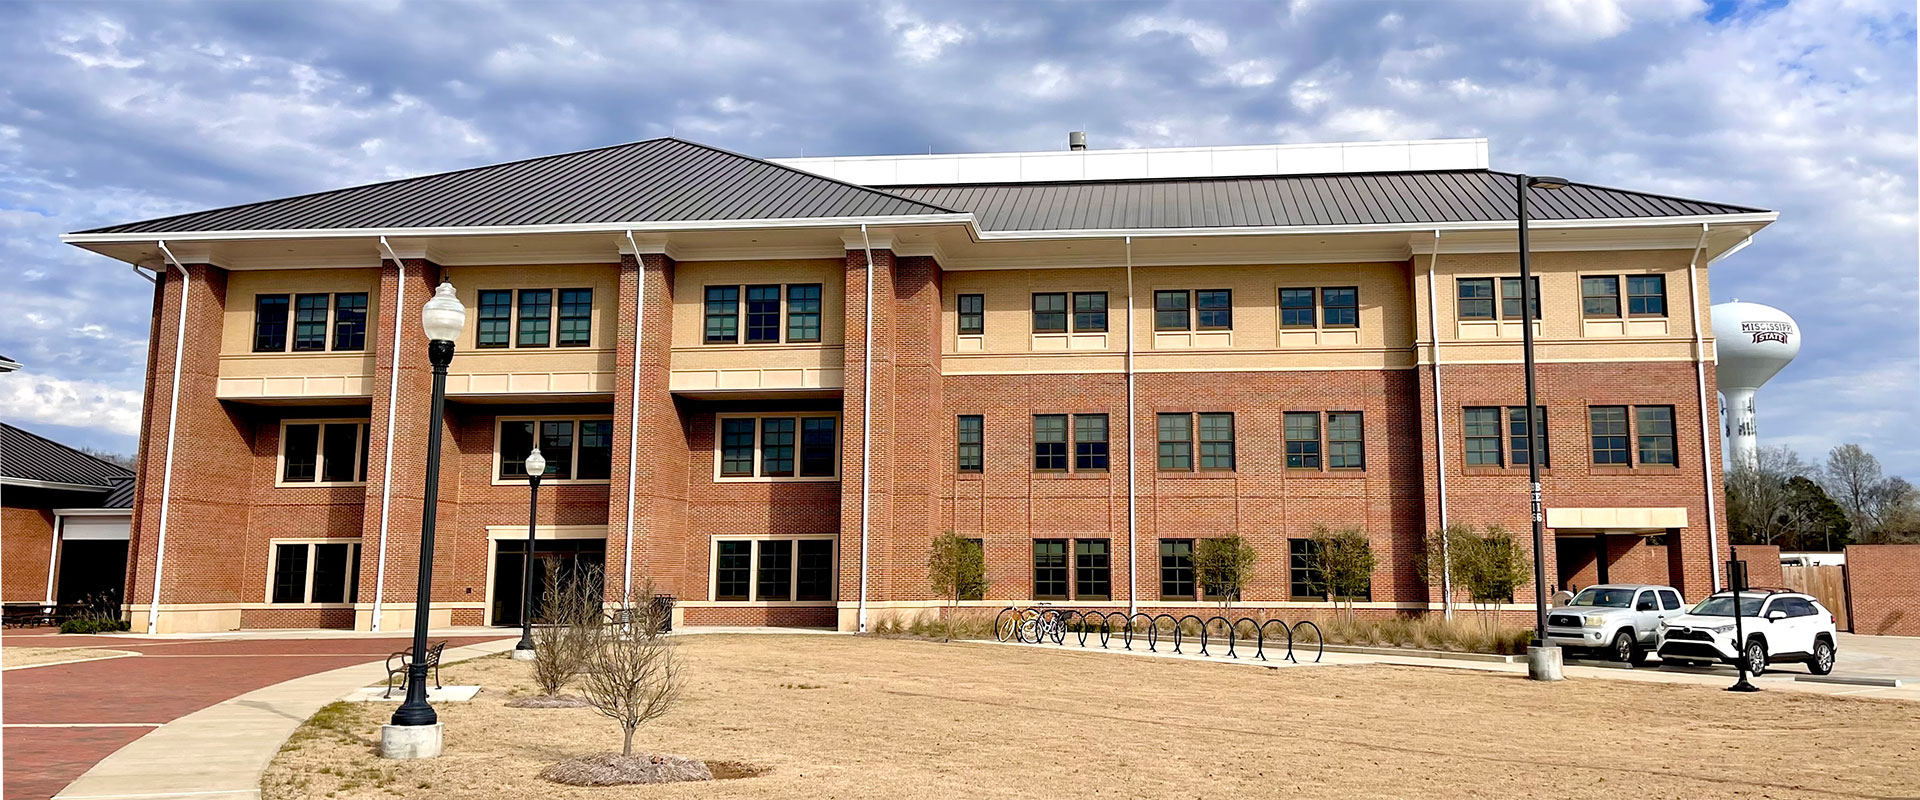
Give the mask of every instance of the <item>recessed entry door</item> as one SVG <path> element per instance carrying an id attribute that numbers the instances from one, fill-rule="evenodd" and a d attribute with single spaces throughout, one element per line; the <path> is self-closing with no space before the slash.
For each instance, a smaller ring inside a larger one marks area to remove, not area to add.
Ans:
<path id="1" fill-rule="evenodd" d="M 544 624 L 553 617 L 547 605 L 551 591 L 564 589 L 582 581 L 592 581 L 587 587 L 597 605 L 604 589 L 605 539 L 554 539 L 536 541 L 532 555 L 532 603 L 534 624 Z M 494 585 L 491 621 L 495 626 L 517 626 L 522 624 L 522 603 L 523 569 L 527 556 L 525 539 L 495 539 Z"/>

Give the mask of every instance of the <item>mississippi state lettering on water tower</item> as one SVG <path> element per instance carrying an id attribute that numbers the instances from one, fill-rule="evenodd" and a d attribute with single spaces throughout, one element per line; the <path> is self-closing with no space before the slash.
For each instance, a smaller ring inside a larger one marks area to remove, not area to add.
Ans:
<path id="1" fill-rule="evenodd" d="M 1716 343 L 1717 387 L 1725 399 L 1726 435 L 1732 465 L 1753 464 L 1757 451 L 1754 393 L 1795 358 L 1801 346 L 1796 323 L 1785 312 L 1767 305 L 1736 301 L 1712 306 L 1711 312 Z"/>

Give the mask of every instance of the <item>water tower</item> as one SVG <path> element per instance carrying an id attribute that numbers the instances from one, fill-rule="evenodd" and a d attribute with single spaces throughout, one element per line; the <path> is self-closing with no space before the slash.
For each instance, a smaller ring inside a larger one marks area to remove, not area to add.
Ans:
<path id="1" fill-rule="evenodd" d="M 1754 396 L 1758 389 L 1792 361 L 1801 349 L 1800 333 L 1796 324 L 1784 311 L 1766 305 L 1735 300 L 1712 306 L 1711 314 L 1715 339 L 1717 386 L 1724 399 L 1726 422 L 1725 434 L 1732 465 L 1754 464 L 1757 448 Z"/>

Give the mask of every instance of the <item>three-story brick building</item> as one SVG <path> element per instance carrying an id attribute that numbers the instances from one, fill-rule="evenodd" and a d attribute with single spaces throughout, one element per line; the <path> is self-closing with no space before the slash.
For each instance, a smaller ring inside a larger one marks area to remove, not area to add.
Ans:
<path id="1" fill-rule="evenodd" d="M 1238 531 L 1262 554 L 1239 604 L 1291 613 L 1325 604 L 1304 576 L 1314 526 L 1362 527 L 1381 557 L 1363 608 L 1382 613 L 1437 610 L 1444 592 L 1417 577 L 1424 534 L 1450 521 L 1528 529 L 1523 402 L 1513 174 L 1488 170 L 1485 140 L 764 161 L 672 138 L 76 232 L 66 240 L 157 274 L 127 595 L 135 622 L 161 632 L 293 625 L 399 629 L 410 625 L 424 473 L 429 375 L 418 309 L 440 282 L 452 283 L 469 315 L 449 376 L 434 588 L 436 623 L 516 623 L 526 530 L 525 457 L 536 440 L 548 461 L 533 557 L 543 573 L 601 566 L 610 598 L 650 577 L 685 624 L 842 626 L 928 609 L 927 542 L 948 529 L 983 542 L 990 581 L 979 606 L 1044 601 L 1141 610 L 1200 604 L 1190 562 L 1194 541 Z M 1578 184 L 1534 195 L 1534 263 L 1548 547 L 1541 555 L 1556 586 L 1608 579 L 1671 582 L 1693 597 L 1713 589 L 1723 536 L 1706 269 L 1776 218 L 1770 211 Z"/>

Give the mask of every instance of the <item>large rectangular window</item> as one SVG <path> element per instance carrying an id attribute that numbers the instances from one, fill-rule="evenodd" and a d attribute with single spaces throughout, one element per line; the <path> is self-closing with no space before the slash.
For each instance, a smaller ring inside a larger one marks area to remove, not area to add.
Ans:
<path id="1" fill-rule="evenodd" d="M 344 542 L 276 543 L 273 548 L 273 563 L 268 602 L 280 604 L 327 603 L 350 603 L 355 601 L 358 591 L 360 543 Z"/>
<path id="2" fill-rule="evenodd" d="M 958 296 L 958 333 L 965 335 L 978 335 L 984 333 L 984 294 L 963 294 Z"/>
<path id="3" fill-rule="evenodd" d="M 1075 587 L 1075 598 L 1081 600 L 1105 600 L 1110 598 L 1110 562 L 1109 539 L 1076 539 L 1074 543 L 1075 557 L 1074 579 Z"/>
<path id="4" fill-rule="evenodd" d="M 822 284 L 796 284 L 788 286 L 787 341 L 791 343 L 804 343 L 819 342 L 821 338 Z"/>
<path id="5" fill-rule="evenodd" d="M 1311 539 L 1295 538 L 1288 540 L 1289 566 L 1289 598 L 1296 600 L 1308 600 L 1325 599 L 1323 595 L 1316 592 L 1320 587 L 1317 573 L 1319 565 L 1317 543 Z"/>
<path id="6" fill-rule="evenodd" d="M 487 290 L 479 292 L 477 323 L 477 348 L 507 348 L 510 343 L 512 314 L 512 292 L 508 290 Z"/>
<path id="7" fill-rule="evenodd" d="M 1620 317 L 1619 277 L 1613 276 L 1588 276 L 1581 279 L 1583 317 Z"/>
<path id="8" fill-rule="evenodd" d="M 1509 437 L 1509 458 L 1512 465 L 1518 466 L 1528 464 L 1532 454 L 1528 426 L 1524 407 L 1508 407 L 1506 411 Z M 1541 454 L 1540 467 L 1550 467 L 1550 438 L 1543 438 L 1540 447 Z M 1534 416 L 1535 426 L 1546 437 L 1545 407 L 1536 407 Z"/>
<path id="9" fill-rule="evenodd" d="M 285 350 L 289 310 L 289 296 L 285 294 L 256 295 L 254 340 L 253 347 L 254 352 L 280 352 Z"/>
<path id="10" fill-rule="evenodd" d="M 1315 290 L 1311 288 L 1299 288 L 1295 289 L 1283 288 L 1279 290 L 1280 325 L 1284 328 L 1312 328 L 1315 324 Z"/>
<path id="11" fill-rule="evenodd" d="M 760 446 L 761 466 L 760 475 L 767 477 L 789 477 L 795 474 L 794 451 L 796 420 L 790 417 L 769 417 L 761 420 L 761 433 Z"/>
<path id="12" fill-rule="evenodd" d="M 1233 414 L 1229 413 L 1203 413 L 1198 415 L 1199 423 L 1200 456 L 1199 469 L 1225 471 L 1235 469 L 1235 443 Z"/>
<path id="13" fill-rule="evenodd" d="M 1318 412 L 1285 412 L 1283 416 L 1287 469 L 1320 469 L 1321 463 L 1319 416 Z"/>
<path id="14" fill-rule="evenodd" d="M 1108 417 L 1104 414 L 1086 414 L 1073 416 L 1074 428 L 1075 471 L 1106 471 L 1109 465 L 1109 450 Z"/>
<path id="15" fill-rule="evenodd" d="M 1463 410 L 1464 459 L 1467 466 L 1503 466 L 1502 453 L 1502 409 L 1495 407 L 1470 407 Z"/>
<path id="16" fill-rule="evenodd" d="M 722 420 L 720 425 L 721 445 L 721 461 L 720 474 L 725 477 L 753 476 L 756 456 L 755 441 L 755 420 L 751 418 L 728 418 Z"/>
<path id="17" fill-rule="evenodd" d="M 306 603 L 308 560 L 312 547 L 306 544 L 277 544 L 275 548 L 275 565 L 270 603 Z"/>
<path id="18" fill-rule="evenodd" d="M 716 600 L 742 601 L 750 599 L 752 575 L 752 542 L 730 540 L 717 542 L 714 595 Z"/>
<path id="19" fill-rule="evenodd" d="M 1329 412 L 1327 416 L 1328 464 L 1330 469 L 1341 469 L 1356 470 L 1365 469 L 1363 417 L 1362 412 Z"/>
<path id="20" fill-rule="evenodd" d="M 351 484 L 365 481 L 368 423 L 364 421 L 290 421 L 282 424 L 280 484 Z"/>
<path id="21" fill-rule="evenodd" d="M 1106 292 L 1077 292 L 1072 295 L 1074 309 L 1072 323 L 1072 330 L 1077 333 L 1103 332 L 1107 331 L 1107 304 L 1108 296 Z"/>
<path id="22" fill-rule="evenodd" d="M 1589 410 L 1592 462 L 1597 465 L 1630 465 L 1630 453 L 1628 447 L 1628 431 L 1627 410 L 1626 406 L 1591 406 Z"/>
<path id="23" fill-rule="evenodd" d="M 1358 326 L 1358 310 L 1357 287 L 1329 287 L 1321 289 L 1322 301 L 1322 327 L 1333 328 L 1349 328 Z"/>
<path id="24" fill-rule="evenodd" d="M 837 417 L 819 414 L 756 416 L 723 416 L 718 419 L 716 430 L 716 477 L 722 479 L 746 479 L 750 478 L 795 479 L 833 478 L 837 473 L 838 456 Z"/>
<path id="25" fill-rule="evenodd" d="M 545 347 L 549 345 L 553 291 L 546 289 L 523 289 L 518 291 L 518 321 L 516 341 L 516 347 Z"/>
<path id="26" fill-rule="evenodd" d="M 1629 316 L 1652 317 L 1663 317 L 1667 315 L 1665 287 L 1665 277 L 1661 275 L 1631 275 L 1626 278 L 1628 309 Z"/>
<path id="27" fill-rule="evenodd" d="M 831 417 L 804 417 L 800 419 L 801 427 L 800 477 L 830 477 L 834 475 L 838 457 L 837 420 Z"/>
<path id="28" fill-rule="evenodd" d="M 1195 596 L 1193 557 L 1193 539 L 1162 539 L 1159 544 L 1160 570 L 1160 595 L 1162 600 L 1192 600 Z"/>
<path id="29" fill-rule="evenodd" d="M 361 452 L 360 441 L 367 425 L 356 423 L 336 424 L 325 425 L 322 438 L 320 480 L 329 483 L 349 483 L 359 479 L 360 471 L 357 463 Z"/>
<path id="30" fill-rule="evenodd" d="M 962 415 L 957 418 L 957 470 L 962 473 L 979 473 L 983 471 L 983 436 L 984 418 L 978 415 Z"/>
<path id="31" fill-rule="evenodd" d="M 316 481 L 319 453 L 319 440 L 320 424 L 289 424 L 283 429 L 282 444 L 282 483 L 311 482 Z"/>
<path id="32" fill-rule="evenodd" d="M 1065 472 L 1068 466 L 1067 415 L 1034 415 L 1033 420 L 1033 434 L 1034 470 L 1038 472 Z"/>
<path id="33" fill-rule="evenodd" d="M 720 343 L 733 344 L 738 342 L 739 287 L 733 286 L 710 286 L 705 289 L 704 310 L 704 342 L 709 343 Z"/>
<path id="34" fill-rule="evenodd" d="M 369 300 L 366 292 L 356 293 L 341 293 L 334 296 L 333 351 L 360 351 L 365 349 L 366 315 Z"/>
<path id="35" fill-rule="evenodd" d="M 1501 279 L 1501 300 L 1502 318 L 1517 320 L 1521 317 L 1520 310 L 1523 304 L 1522 283 L 1518 277 Z M 1539 279 L 1536 275 L 1531 281 L 1533 298 L 1531 318 L 1535 320 L 1541 319 L 1541 300 Z"/>
<path id="36" fill-rule="evenodd" d="M 609 479 L 611 475 L 613 424 L 612 419 L 600 420 L 580 420 L 579 425 L 579 439 L 576 469 L 576 476 L 583 480 L 600 480 Z"/>
<path id="37" fill-rule="evenodd" d="M 745 287 L 746 316 L 746 342 L 751 344 L 758 343 L 776 343 L 780 341 L 781 305 L 781 287 L 777 285 L 756 285 Z"/>
<path id="38" fill-rule="evenodd" d="M 714 542 L 713 599 L 721 601 L 804 602 L 831 601 L 835 595 L 833 540 L 824 538 L 773 538 L 769 539 L 722 539 Z"/>
<path id="39" fill-rule="evenodd" d="M 793 580 L 793 540 L 764 540 L 758 542 L 757 587 L 757 597 L 763 600 L 785 600 L 791 597 Z"/>
<path id="40" fill-rule="evenodd" d="M 540 447 L 544 456 L 549 453 L 554 455 L 548 458 L 543 477 L 558 480 L 565 480 L 572 477 L 571 453 L 573 448 L 573 436 L 576 423 L 572 420 L 544 420 L 539 423 L 540 437 Z"/>
<path id="41" fill-rule="evenodd" d="M 330 296 L 326 294 L 300 294 L 295 296 L 293 352 L 325 351 L 326 347 Z"/>
<path id="42" fill-rule="evenodd" d="M 542 480 L 551 481 L 589 480 L 597 481 L 610 479 L 611 473 L 613 426 L 610 417 L 523 420 L 500 420 L 498 430 L 498 471 L 496 480 L 503 481 L 527 478 L 525 460 L 531 451 L 536 433 L 541 453 L 547 464 Z"/>
<path id="43" fill-rule="evenodd" d="M 1639 462 L 1643 465 L 1662 465 L 1671 466 L 1676 463 L 1675 454 L 1674 410 L 1672 406 L 1640 406 L 1635 408 L 1635 421 L 1638 444 Z"/>
<path id="44" fill-rule="evenodd" d="M 1033 590 L 1035 599 L 1054 600 L 1068 600 L 1068 567 L 1066 551 L 1067 541 L 1063 539 L 1040 539 L 1033 542 Z"/>
<path id="45" fill-rule="evenodd" d="M 831 600 L 834 594 L 833 577 L 833 541 L 825 539 L 804 539 L 796 541 L 797 556 L 794 599 L 800 601 L 820 601 Z"/>
<path id="46" fill-rule="evenodd" d="M 591 345 L 591 327 L 593 292 L 591 288 L 559 289 L 559 326 L 557 345 L 563 347 L 586 347 Z"/>
<path id="47" fill-rule="evenodd" d="M 1068 320 L 1067 309 L 1068 295 L 1064 293 L 1033 293 L 1032 298 L 1032 329 L 1034 333 L 1062 333 L 1067 331 Z"/>
<path id="48" fill-rule="evenodd" d="M 1232 326 L 1232 299 L 1231 290 L 1221 289 L 1217 290 L 1199 290 L 1195 292 L 1196 330 L 1230 330 Z"/>
<path id="49" fill-rule="evenodd" d="M 1192 415 L 1185 413 L 1163 413 L 1157 415 L 1158 443 L 1158 469 L 1164 471 L 1190 471 L 1192 467 Z"/>
<path id="50" fill-rule="evenodd" d="M 1494 320 L 1495 304 L 1495 281 L 1491 278 L 1459 278 L 1457 282 L 1457 315 L 1460 320 Z"/>
<path id="51" fill-rule="evenodd" d="M 1190 295 L 1188 291 L 1156 291 L 1154 295 L 1155 301 L 1155 331 L 1184 331 L 1191 330 Z"/>

